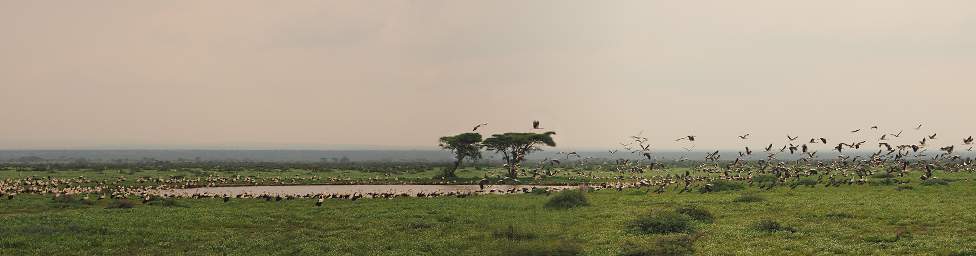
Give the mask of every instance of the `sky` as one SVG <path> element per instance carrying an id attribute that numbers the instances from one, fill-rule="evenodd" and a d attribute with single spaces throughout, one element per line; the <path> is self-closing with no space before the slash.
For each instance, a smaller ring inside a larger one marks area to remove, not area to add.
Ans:
<path id="1" fill-rule="evenodd" d="M 612 149 L 635 133 L 648 137 L 654 149 L 701 148 L 737 148 L 745 144 L 783 143 L 786 135 L 854 140 L 905 130 L 907 143 L 938 132 L 940 144 L 959 144 L 965 136 L 976 135 L 976 99 L 976 1 L 902 1 L 898 0 L 750 1 L 301 1 L 108 1 L 0 1 L 0 149 L 171 148 L 314 148 L 371 147 L 401 149 L 436 148 L 437 137 L 469 131 L 475 124 L 488 123 L 481 131 L 486 135 L 512 131 L 530 131 L 532 119 L 555 132 L 560 149 Z M 699 136 L 695 145 L 673 140 L 686 134 Z M 735 136 L 751 134 L 745 142 Z"/>

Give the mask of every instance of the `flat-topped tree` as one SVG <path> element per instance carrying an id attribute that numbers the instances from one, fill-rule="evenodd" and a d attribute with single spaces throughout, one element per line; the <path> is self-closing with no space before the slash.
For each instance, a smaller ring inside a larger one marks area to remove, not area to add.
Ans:
<path id="1" fill-rule="evenodd" d="M 480 151 L 481 147 L 482 137 L 479 133 L 464 133 L 453 136 L 446 136 L 439 139 L 441 149 L 442 148 L 451 151 L 455 157 L 455 162 L 453 168 L 444 171 L 444 176 L 449 178 L 456 177 L 455 171 L 461 166 L 463 159 L 467 158 L 476 159 L 480 159 L 482 155 Z"/>
<path id="2" fill-rule="evenodd" d="M 529 153 L 541 150 L 540 146 L 545 146 L 554 147 L 556 144 L 552 137 L 556 132 L 549 131 L 544 133 L 513 133 L 495 134 L 484 140 L 483 145 L 488 149 L 502 154 L 503 158 L 506 162 L 509 172 L 508 176 L 512 178 L 517 178 L 517 173 L 521 164 Z"/>

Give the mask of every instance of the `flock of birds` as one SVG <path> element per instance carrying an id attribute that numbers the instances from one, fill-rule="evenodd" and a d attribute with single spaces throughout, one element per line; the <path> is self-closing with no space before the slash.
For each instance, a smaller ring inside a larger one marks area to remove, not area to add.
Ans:
<path id="1" fill-rule="evenodd" d="M 681 172 L 668 166 L 691 161 L 687 155 L 701 139 L 694 135 L 681 136 L 673 141 L 687 144 L 681 158 L 668 162 L 656 157 L 648 138 L 640 135 L 630 136 L 630 142 L 621 143 L 622 149 L 609 150 L 609 158 L 586 157 L 577 152 L 557 152 L 555 157 L 544 159 L 537 164 L 520 170 L 521 174 L 536 181 L 555 176 L 571 180 L 562 185 L 574 184 L 586 189 L 604 189 L 647 188 L 658 193 L 670 190 L 682 193 L 692 191 L 711 192 L 719 181 L 740 182 L 769 189 L 779 186 L 795 187 L 800 185 L 829 187 L 868 184 L 872 178 L 891 183 L 907 183 L 916 178 L 922 180 L 939 179 L 939 173 L 974 173 L 973 159 L 962 157 L 956 147 L 973 152 L 973 136 L 963 138 L 961 142 L 931 147 L 939 138 L 937 133 L 927 134 L 915 143 L 895 143 L 896 139 L 904 136 L 903 131 L 895 133 L 880 132 L 879 126 L 869 126 L 881 136 L 870 140 L 860 139 L 831 143 L 827 138 L 818 136 L 802 140 L 799 136 L 787 135 L 781 146 L 772 144 L 756 149 L 745 146 L 730 159 L 723 160 L 721 151 L 707 152 L 702 160 Z M 125 176 L 107 180 L 96 180 L 84 177 L 65 178 L 51 177 L 31 177 L 0 180 L 0 198 L 13 199 L 19 194 L 50 195 L 56 200 L 68 197 L 84 200 L 139 198 L 144 203 L 167 198 L 215 198 L 225 201 L 247 198 L 277 201 L 305 198 L 315 200 L 318 207 L 327 199 L 355 200 L 365 198 L 432 197 L 450 196 L 463 197 L 480 194 L 550 193 L 570 186 L 526 186 L 501 189 L 491 188 L 492 184 L 522 184 L 520 180 L 500 174 L 474 181 L 457 182 L 453 180 L 428 180 L 427 183 L 450 185 L 478 185 L 478 190 L 429 192 L 310 193 L 295 195 L 264 193 L 219 194 L 206 192 L 182 193 L 176 191 L 189 188 L 252 185 L 335 184 L 408 184 L 408 182 L 390 174 L 363 179 L 310 177 L 251 177 L 241 176 L 173 177 L 163 178 L 141 177 L 130 182 Z M 821 157 L 817 152 L 827 147 L 836 152 L 836 157 Z M 876 142 L 878 150 L 866 155 L 856 151 L 867 149 Z M 749 142 L 751 133 L 737 136 L 740 141 Z M 849 131 L 854 136 L 866 133 L 861 128 Z M 539 121 L 533 121 L 532 129 L 542 129 Z M 619 157 L 620 152 L 629 152 L 634 157 Z M 473 132 L 488 124 L 483 123 L 473 127 Z M 922 124 L 914 128 L 921 132 Z"/>

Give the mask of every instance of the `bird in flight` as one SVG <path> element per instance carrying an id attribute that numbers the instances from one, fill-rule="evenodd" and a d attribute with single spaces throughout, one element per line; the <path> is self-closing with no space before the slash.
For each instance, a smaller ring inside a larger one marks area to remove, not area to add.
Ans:
<path id="1" fill-rule="evenodd" d="M 903 131 L 904 130 L 900 131 L 896 134 L 888 134 L 891 135 L 897 138 L 900 137 L 903 132 Z"/>
<path id="2" fill-rule="evenodd" d="M 933 140 L 937 138 L 936 137 L 937 133 L 935 133 L 929 136 L 928 137 L 928 138 Z"/>
<path id="3" fill-rule="evenodd" d="M 860 129 L 855 129 L 857 130 L 852 130 L 851 133 L 856 133 L 862 130 Z"/>
<path id="4" fill-rule="evenodd" d="M 923 126 L 923 124 L 919 124 L 915 129 L 916 130 L 920 130 Z"/>
<path id="5" fill-rule="evenodd" d="M 687 136 L 677 139 L 674 141 L 679 141 L 687 139 L 687 140 L 691 141 L 695 141 L 696 136 L 692 135 Z"/>
<path id="6" fill-rule="evenodd" d="M 790 135 L 787 135 L 787 137 L 789 140 L 790 141 L 794 141 L 799 138 L 799 136 L 795 137 L 791 137 Z"/>
<path id="7" fill-rule="evenodd" d="M 473 131 L 475 131 L 481 127 L 485 126 L 488 124 L 486 123 L 481 123 L 483 124 L 479 124 L 475 126 L 474 127 L 472 130 Z"/>
<path id="8" fill-rule="evenodd" d="M 747 134 L 739 136 L 737 136 L 741 139 L 747 139 L 747 138 L 750 134 L 747 133 Z"/>
<path id="9" fill-rule="evenodd" d="M 970 136 L 962 141 L 966 145 L 968 145 L 973 144 L 974 138 L 971 136 Z"/>
<path id="10" fill-rule="evenodd" d="M 880 128 L 876 125 L 869 127 L 872 129 L 876 129 Z"/>
<path id="11" fill-rule="evenodd" d="M 540 126 L 540 121 L 536 120 L 534 121 L 533 122 L 533 129 L 543 129 Z"/>

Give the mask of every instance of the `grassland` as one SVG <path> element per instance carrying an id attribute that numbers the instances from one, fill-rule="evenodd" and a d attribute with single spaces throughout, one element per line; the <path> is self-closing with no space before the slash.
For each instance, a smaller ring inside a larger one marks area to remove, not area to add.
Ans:
<path id="1" fill-rule="evenodd" d="M 225 203 L 218 199 L 178 199 L 171 205 L 145 205 L 138 203 L 127 209 L 107 209 L 108 199 L 89 205 L 71 201 L 53 201 L 50 196 L 26 195 L 0 200 L 0 255 L 369 255 L 612 255 L 648 253 L 653 254 L 743 255 L 974 255 L 976 244 L 976 183 L 962 178 L 945 185 L 922 185 L 916 178 L 909 185 L 846 185 L 839 187 L 778 187 L 769 191 L 756 188 L 710 193 L 651 193 L 646 189 L 604 190 L 585 193 L 590 205 L 566 209 L 545 208 L 552 195 L 486 195 L 463 198 L 448 197 L 350 200 L 327 200 L 322 207 L 314 207 L 314 199 L 267 201 L 259 199 L 235 199 Z M 666 215 L 673 210 L 691 205 L 713 214 L 714 221 L 686 221 L 689 229 L 670 233 L 647 233 L 634 230 L 634 223 L 643 216 Z M 173 175 L 172 171 L 140 171 L 133 173 L 112 170 L 101 173 L 89 171 L 56 171 L 53 175 L 78 176 Z M 436 169 L 396 175 L 429 179 Z M 0 175 L 5 178 L 36 173 L 5 170 Z M 482 177 L 484 171 L 464 170 L 461 177 Z M 305 175 L 309 171 L 289 170 L 274 175 Z M 376 174 L 350 172 L 367 178 Z M 208 175 L 192 171 L 183 175 Z M 773 222 L 780 227 L 759 224 Z M 256 176 L 267 172 L 255 171 Z"/>

